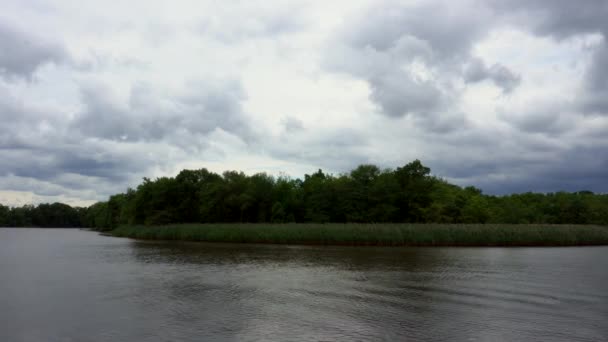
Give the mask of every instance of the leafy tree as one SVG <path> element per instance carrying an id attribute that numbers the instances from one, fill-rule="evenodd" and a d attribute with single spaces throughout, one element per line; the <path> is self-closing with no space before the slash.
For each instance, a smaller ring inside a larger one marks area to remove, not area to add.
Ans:
<path id="1" fill-rule="evenodd" d="M 402 221 L 411 222 L 419 222 L 423 220 L 424 214 L 424 209 L 431 205 L 431 193 L 434 183 L 433 179 L 430 175 L 430 168 L 423 165 L 418 159 L 395 170 L 395 176 L 400 186 L 400 191 L 398 201 L 398 206 L 400 210 Z"/>
<path id="2" fill-rule="evenodd" d="M 225 221 L 225 212 L 224 203 L 226 194 L 224 180 L 220 175 L 215 174 L 211 174 L 200 183 L 198 192 L 199 202 L 199 218 L 200 222 L 221 222 Z"/>
<path id="3" fill-rule="evenodd" d="M 302 187 L 305 211 L 305 220 L 307 221 L 324 223 L 326 222 L 330 222 L 334 204 L 332 190 L 330 186 L 333 180 L 331 176 L 324 174 L 320 168 L 317 172 L 311 175 L 306 174 Z"/>

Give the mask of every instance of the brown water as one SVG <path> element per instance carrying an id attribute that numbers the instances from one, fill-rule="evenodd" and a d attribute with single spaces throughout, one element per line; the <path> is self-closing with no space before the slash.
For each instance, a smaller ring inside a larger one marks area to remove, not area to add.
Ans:
<path id="1" fill-rule="evenodd" d="M 363 248 L 201 244 L 187 243 L 145 242 L 101 236 L 89 231 L 52 229 L 0 229 L 0 341 L 344 341 L 608 341 L 608 247 L 540 248 Z"/>

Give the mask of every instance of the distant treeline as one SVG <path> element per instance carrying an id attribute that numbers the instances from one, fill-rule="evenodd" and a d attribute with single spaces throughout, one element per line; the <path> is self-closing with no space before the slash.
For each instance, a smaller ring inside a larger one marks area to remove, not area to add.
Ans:
<path id="1" fill-rule="evenodd" d="M 0 227 L 51 227 L 62 228 L 81 227 L 86 226 L 86 215 L 89 209 L 77 207 L 75 208 L 63 203 L 54 203 L 52 204 L 41 204 L 37 206 L 27 205 L 20 207 L 10 207 L 0 204 Z"/>
<path id="2" fill-rule="evenodd" d="M 206 170 L 183 170 L 175 177 L 164 177 L 153 180 L 145 178 L 139 186 L 124 193 L 111 196 L 108 201 L 96 203 L 88 208 L 72 208 L 61 204 L 41 205 L 23 214 L 36 226 L 47 226 L 64 222 L 78 222 L 84 226 L 105 230 L 113 229 L 122 224 L 133 225 L 162 225 L 178 223 L 217 223 L 240 222 L 249 223 L 284 222 L 311 223 L 342 222 L 365 223 L 407 222 L 414 223 L 481 223 L 608 224 L 608 195 L 584 191 L 572 193 L 562 192 L 544 194 L 529 193 L 500 196 L 485 195 L 475 187 L 459 187 L 432 175 L 429 168 L 416 160 L 402 167 L 382 170 L 375 165 L 361 165 L 347 174 L 335 175 L 327 174 L 320 170 L 301 179 L 274 177 L 264 173 L 248 176 L 241 172 L 227 171 L 220 175 Z M 1 212 L 5 210 L 0 208 L 0 225 L 5 224 Z M 24 208 L 8 209 L 9 215 Z M 13 219 L 8 225 L 22 225 Z M 54 216 L 48 208 L 56 208 Z"/>

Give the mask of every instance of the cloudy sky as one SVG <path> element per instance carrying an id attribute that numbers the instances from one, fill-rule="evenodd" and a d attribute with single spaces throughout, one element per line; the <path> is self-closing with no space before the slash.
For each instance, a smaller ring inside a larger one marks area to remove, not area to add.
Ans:
<path id="1" fill-rule="evenodd" d="M 608 6 L 607 0 L 383 1 L 378 0 L 312 1 L 236 0 L 232 1 L 82 0 L 3 0 L 0 4 L 0 203 L 13 205 L 57 201 L 84 206 L 139 184 L 142 178 L 175 175 L 180 169 L 205 167 L 214 171 L 241 170 L 249 174 L 263 171 L 300 177 L 319 168 L 337 175 L 365 162 L 384 167 L 397 167 L 418 158 L 436 174 L 460 185 L 474 185 L 491 194 L 531 191 L 608 191 Z"/>

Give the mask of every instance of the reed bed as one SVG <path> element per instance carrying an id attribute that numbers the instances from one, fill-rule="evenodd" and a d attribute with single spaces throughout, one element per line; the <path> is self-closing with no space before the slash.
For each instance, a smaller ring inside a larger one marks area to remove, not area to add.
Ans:
<path id="1" fill-rule="evenodd" d="M 496 224 L 293 224 L 186 224 L 159 226 L 122 226 L 112 231 L 112 236 L 152 240 L 169 240 L 237 243 L 257 243 L 280 244 L 372 246 L 565 246 L 608 245 L 608 227 L 585 225 L 518 225 Z"/>

